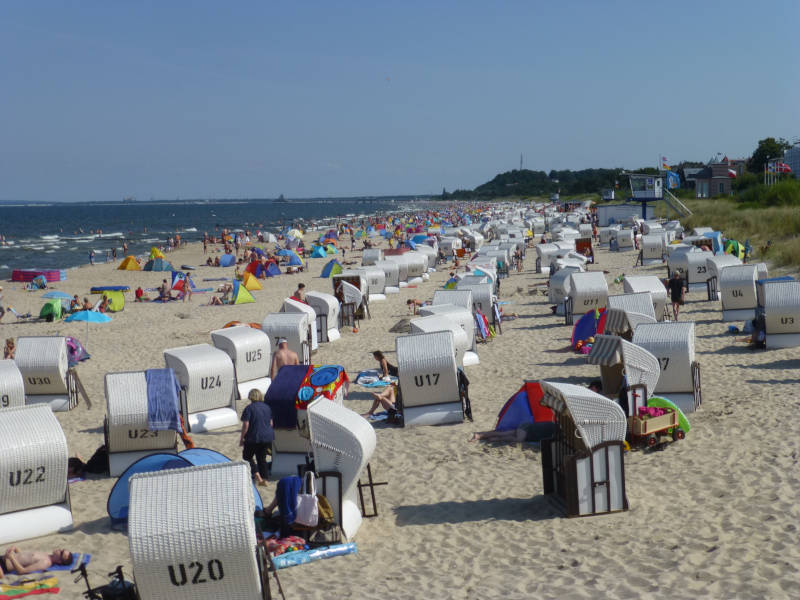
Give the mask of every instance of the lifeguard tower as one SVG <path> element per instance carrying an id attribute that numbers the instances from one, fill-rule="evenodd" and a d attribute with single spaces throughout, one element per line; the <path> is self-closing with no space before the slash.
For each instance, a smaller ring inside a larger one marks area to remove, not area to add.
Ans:
<path id="1" fill-rule="evenodd" d="M 664 198 L 663 189 L 663 178 L 659 175 L 637 174 L 630 173 L 629 177 L 631 192 L 631 202 L 641 202 L 641 218 L 644 220 L 652 219 L 654 203 Z"/>

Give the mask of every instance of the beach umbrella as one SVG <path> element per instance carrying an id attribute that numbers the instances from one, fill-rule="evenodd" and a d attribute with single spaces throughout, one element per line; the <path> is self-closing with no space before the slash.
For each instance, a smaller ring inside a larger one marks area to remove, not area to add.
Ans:
<path id="1" fill-rule="evenodd" d="M 300 238 L 302 237 L 303 233 L 303 232 L 298 229 L 294 228 L 296 229 L 291 229 L 289 230 L 287 235 L 291 237 Z"/>
<path id="2" fill-rule="evenodd" d="M 41 298 L 52 299 L 69 299 L 73 297 L 69 294 L 61 291 L 54 290 L 44 294 Z"/>
<path id="3" fill-rule="evenodd" d="M 83 346 L 88 346 L 89 324 L 90 322 L 95 323 L 106 323 L 112 321 L 111 317 L 104 313 L 101 313 L 97 311 L 84 310 L 74 313 L 65 319 L 65 322 L 82 321 L 86 322 L 86 342 Z"/>

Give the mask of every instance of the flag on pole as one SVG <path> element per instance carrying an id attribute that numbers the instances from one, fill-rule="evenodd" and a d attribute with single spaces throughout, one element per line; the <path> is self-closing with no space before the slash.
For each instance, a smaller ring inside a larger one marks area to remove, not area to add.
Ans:
<path id="1" fill-rule="evenodd" d="M 661 158 L 662 164 L 662 168 L 666 170 L 670 170 L 671 168 L 669 164 L 668 165 L 668 161 L 667 157 L 662 156 Z"/>
<path id="2" fill-rule="evenodd" d="M 728 169 L 728 176 L 731 178 L 735 178 L 737 177 L 737 173 L 736 170 L 732 169 Z"/>
<path id="3" fill-rule="evenodd" d="M 792 171 L 791 167 L 787 164 L 780 161 L 777 165 L 777 171 L 780 173 L 791 173 Z"/>

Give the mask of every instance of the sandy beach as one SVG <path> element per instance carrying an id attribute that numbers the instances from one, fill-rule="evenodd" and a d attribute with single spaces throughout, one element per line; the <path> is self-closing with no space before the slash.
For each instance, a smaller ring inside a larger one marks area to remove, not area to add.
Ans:
<path id="1" fill-rule="evenodd" d="M 752 352 L 721 322 L 719 303 L 703 302 L 705 294 L 690 294 L 680 318 L 696 322 L 696 352 L 701 367 L 703 404 L 690 418 L 693 427 L 686 439 L 659 452 L 628 452 L 624 458 L 629 512 L 569 520 L 543 496 L 540 454 L 531 445 L 467 443 L 472 431 L 493 429 L 499 409 L 526 379 L 586 383 L 599 377 L 599 369 L 567 349 L 571 329 L 550 312 L 546 296 L 531 293 L 547 276 L 534 274 L 535 251 L 529 249 L 524 271 L 501 281 L 500 299 L 520 318 L 503 324 L 503 334 L 478 349 L 481 364 L 467 369 L 474 422 L 438 427 L 395 428 L 376 424 L 378 443 L 371 464 L 376 479 L 389 485 L 377 488 L 379 517 L 365 520 L 357 535 L 358 553 L 279 571 L 287 598 L 472 598 L 797 598 L 800 581 L 800 428 L 791 411 L 800 409 L 800 348 Z M 88 458 L 103 441 L 105 373 L 163 367 L 163 349 L 210 342 L 209 332 L 233 320 L 259 323 L 304 281 L 308 290 L 331 292 L 331 282 L 318 276 L 326 259 L 312 259 L 307 273 L 266 279 L 253 304 L 205 307 L 210 294 L 196 294 L 189 303 L 136 304 L 128 293 L 126 308 L 106 324 L 90 324 L 87 348 L 92 357 L 77 368 L 92 403 L 58 415 L 72 452 Z M 89 570 L 94 585 L 106 582 L 106 574 L 121 563 L 128 577 L 133 577 L 126 534 L 111 529 L 105 503 L 115 478 L 94 477 L 70 486 L 75 525 L 73 532 L 20 542 L 19 547 L 46 550 L 59 546 L 94 555 Z M 355 333 L 345 329 L 339 341 L 321 345 L 311 362 L 344 365 L 351 377 L 375 364 L 370 351 L 383 350 L 394 363 L 394 336 L 388 329 L 408 315 L 407 298 L 429 299 L 449 276 L 446 267 L 415 288 L 407 288 L 371 305 L 372 317 Z M 84 297 L 92 285 L 159 286 L 163 273 L 118 271 L 112 263 L 69 270 L 67 280 L 52 287 Z M 86 323 L 16 323 L 8 313 L 0 324 L 0 336 L 69 335 L 85 341 Z M 634 268 L 635 252 L 613 253 L 600 249 L 594 270 L 606 270 L 611 294 L 624 291 L 612 280 L 622 272 L 665 275 L 663 265 Z M 240 459 L 237 427 L 193 436 L 196 444 Z M 22 284 L 4 282 L 4 303 L 38 315 L 42 292 L 25 292 Z M 167 255 L 174 265 L 204 263 L 202 245 L 196 244 Z M 369 393 L 353 384 L 345 405 L 362 414 L 369 408 Z M 83 588 L 62 572 L 59 577 L 62 598 L 79 598 Z M 198 267 L 193 277 L 200 288 L 203 278 L 231 276 L 233 269 Z M 272 483 L 261 495 L 269 503 L 275 487 Z M 346 256 L 360 263 L 360 251 Z"/>

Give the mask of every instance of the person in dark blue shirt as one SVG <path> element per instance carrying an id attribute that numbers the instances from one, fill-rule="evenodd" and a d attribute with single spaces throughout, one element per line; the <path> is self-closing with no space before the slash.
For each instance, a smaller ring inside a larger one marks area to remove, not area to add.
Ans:
<path id="1" fill-rule="evenodd" d="M 243 422 L 240 439 L 240 444 L 243 448 L 243 459 L 250 464 L 252 476 L 259 486 L 267 486 L 267 481 L 269 477 L 271 464 L 267 462 L 267 453 L 271 454 L 272 441 L 274 440 L 274 433 L 271 408 L 263 402 L 263 395 L 258 389 L 252 389 L 248 395 L 250 403 L 244 410 L 241 418 Z"/>

